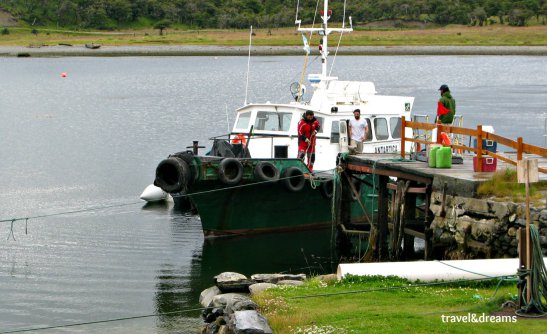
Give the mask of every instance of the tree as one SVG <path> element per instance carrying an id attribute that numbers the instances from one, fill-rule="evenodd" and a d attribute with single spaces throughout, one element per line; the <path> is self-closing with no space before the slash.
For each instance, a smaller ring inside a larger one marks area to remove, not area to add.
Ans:
<path id="1" fill-rule="evenodd" d="M 470 15 L 471 17 L 472 25 L 475 25 L 478 21 L 478 25 L 482 27 L 487 18 L 487 14 L 484 8 L 482 7 L 477 7 L 472 11 Z"/>
<path id="2" fill-rule="evenodd" d="M 164 19 L 159 21 L 154 24 L 154 29 L 158 29 L 159 30 L 159 34 L 161 37 L 164 33 L 164 30 L 170 27 L 172 22 L 166 19 Z"/>

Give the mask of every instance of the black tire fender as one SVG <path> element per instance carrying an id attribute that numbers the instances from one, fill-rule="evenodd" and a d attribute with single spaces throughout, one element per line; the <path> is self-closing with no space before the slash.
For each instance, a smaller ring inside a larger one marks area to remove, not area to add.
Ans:
<path id="1" fill-rule="evenodd" d="M 321 183 L 319 187 L 319 190 L 322 196 L 326 199 L 332 199 L 334 192 L 334 182 L 331 178 L 331 180 L 327 180 Z"/>
<path id="2" fill-rule="evenodd" d="M 280 177 L 280 172 L 273 163 L 266 161 L 261 161 L 255 166 L 253 174 L 256 181 L 263 182 L 268 181 L 273 183 L 278 181 Z"/>
<path id="3" fill-rule="evenodd" d="M 288 191 L 295 192 L 299 192 L 304 188 L 305 184 L 305 178 L 303 172 L 297 167 L 287 167 L 283 172 L 283 181 L 282 179 L 283 184 Z"/>
<path id="4" fill-rule="evenodd" d="M 156 175 L 154 184 L 163 190 L 169 193 L 175 193 L 180 192 L 186 189 L 190 175 L 190 170 L 188 164 L 183 160 L 177 157 L 171 157 L 168 158 L 161 161 L 156 168 Z"/>
<path id="5" fill-rule="evenodd" d="M 242 180 L 243 176 L 243 166 L 239 160 L 235 158 L 223 158 L 219 165 L 218 174 L 219 180 L 223 183 L 228 186 L 233 186 L 238 184 Z"/>

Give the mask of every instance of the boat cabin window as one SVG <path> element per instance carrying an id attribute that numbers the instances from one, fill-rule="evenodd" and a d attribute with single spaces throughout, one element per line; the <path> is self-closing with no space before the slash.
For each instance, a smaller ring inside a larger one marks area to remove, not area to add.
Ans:
<path id="1" fill-rule="evenodd" d="M 289 131 L 291 121 L 292 117 L 292 113 L 273 112 L 263 111 L 259 111 L 257 114 L 255 123 L 254 128 L 255 130 L 278 131 Z"/>
<path id="2" fill-rule="evenodd" d="M 399 117 L 392 117 L 391 119 L 390 117 L 390 122 L 391 134 L 392 138 L 396 139 L 401 138 L 401 118 Z"/>
<path id="3" fill-rule="evenodd" d="M 250 116 L 251 118 L 251 112 L 249 112 L 239 113 L 238 118 L 235 127 L 235 129 L 238 129 L 247 130 L 249 126 Z"/>
<path id="4" fill-rule="evenodd" d="M 374 124 L 376 139 L 379 140 L 385 140 L 389 138 L 389 133 L 387 120 L 384 118 L 375 118 L 374 120 Z"/>
<path id="5" fill-rule="evenodd" d="M 340 125 L 339 121 L 332 121 L 331 130 L 331 134 L 330 143 L 339 143 L 340 133 Z"/>
<path id="6" fill-rule="evenodd" d="M 319 129 L 318 133 L 323 133 L 324 131 L 324 118 L 322 117 L 317 117 L 316 115 L 316 118 L 320 124 L 320 131 Z"/>

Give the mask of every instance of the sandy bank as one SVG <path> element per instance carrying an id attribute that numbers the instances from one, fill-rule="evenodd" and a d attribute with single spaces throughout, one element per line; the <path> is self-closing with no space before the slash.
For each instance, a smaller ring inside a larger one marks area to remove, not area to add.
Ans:
<path id="1" fill-rule="evenodd" d="M 103 46 L 98 49 L 88 49 L 81 45 L 67 46 L 58 45 L 54 46 L 30 47 L 0 46 L 0 56 L 7 57 L 51 57 L 74 56 L 209 56 L 248 55 L 248 46 L 189 45 L 149 46 Z M 338 55 L 524 55 L 547 56 L 547 46 L 345 46 L 338 51 Z M 301 46 L 253 46 L 252 55 L 302 55 L 303 51 Z"/>

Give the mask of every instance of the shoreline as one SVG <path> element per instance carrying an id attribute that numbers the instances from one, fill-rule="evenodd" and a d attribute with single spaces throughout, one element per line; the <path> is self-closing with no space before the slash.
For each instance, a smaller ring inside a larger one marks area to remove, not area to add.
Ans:
<path id="1" fill-rule="evenodd" d="M 247 56 L 249 51 L 247 46 L 201 45 L 163 45 L 157 46 L 153 45 L 139 46 L 102 46 L 97 49 L 89 49 L 82 45 L 67 46 L 61 45 L 35 47 L 19 46 L 0 46 L 0 57 L 59 57 L 92 56 L 108 57 L 125 56 Z M 500 55 L 547 56 L 547 46 L 417 46 L 401 45 L 399 46 L 343 46 L 338 50 L 337 55 L 381 55 L 385 56 L 414 55 Z M 257 56 L 280 56 L 303 55 L 303 50 L 301 46 L 252 46 L 251 54 Z M 334 47 L 329 53 L 334 54 Z M 313 55 L 318 51 L 312 51 Z"/>

